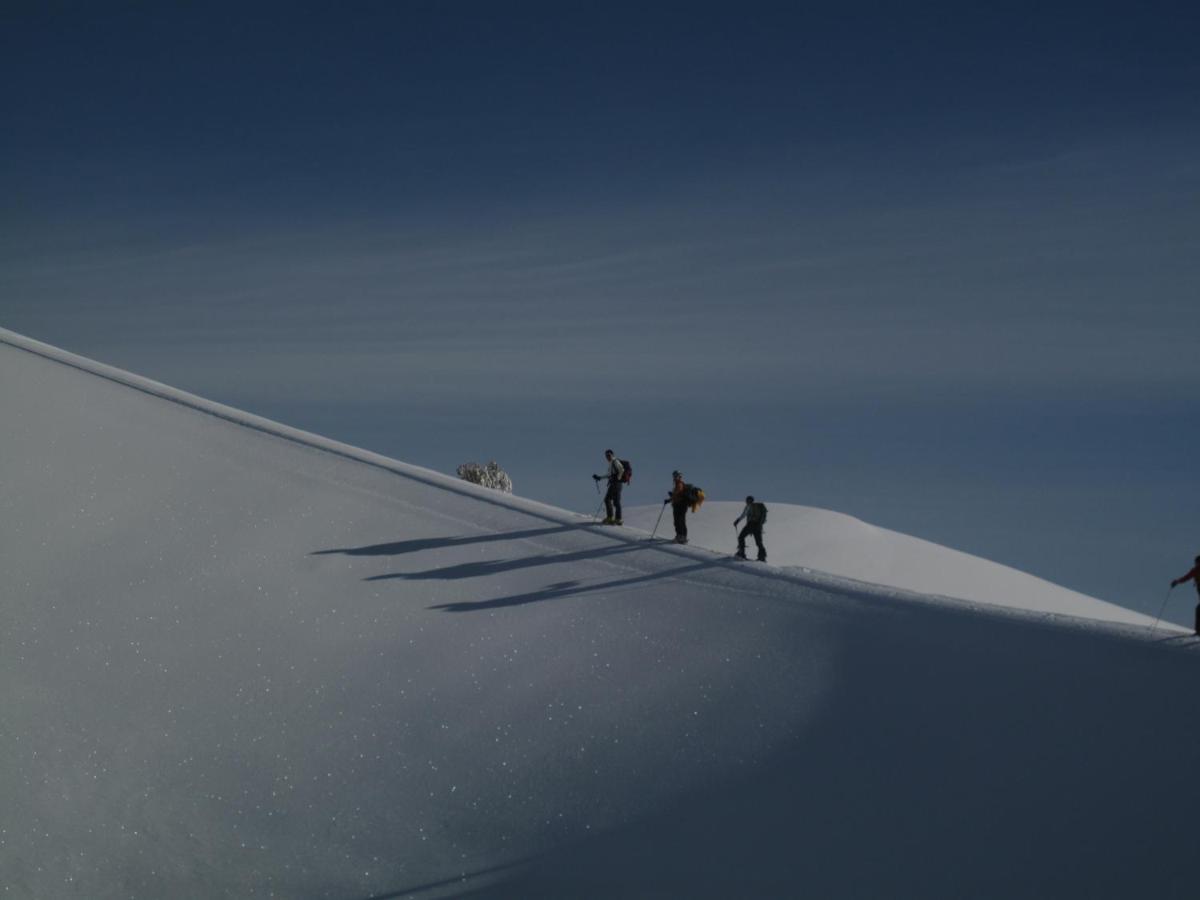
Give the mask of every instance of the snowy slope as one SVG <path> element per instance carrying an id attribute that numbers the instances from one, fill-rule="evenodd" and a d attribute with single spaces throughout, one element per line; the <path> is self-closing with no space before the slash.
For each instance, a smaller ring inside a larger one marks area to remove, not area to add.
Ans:
<path id="1" fill-rule="evenodd" d="M 904 589 L 909 591 L 1044 613 L 1077 616 L 1115 622 L 1151 626 L 1154 620 L 1122 607 L 1075 592 L 1014 569 L 920 539 L 878 527 L 840 513 L 812 507 L 773 502 L 768 506 L 768 522 L 764 535 L 769 561 L 774 566 L 801 567 L 868 583 Z M 696 515 L 689 515 L 689 542 L 724 554 L 736 551 L 738 530 L 731 524 L 741 514 L 744 504 L 708 500 Z M 626 509 L 626 525 L 652 531 L 662 507 L 655 505 Z M 672 534 L 669 516 L 664 516 L 660 529 Z M 748 540 L 748 557 L 756 555 L 755 543 Z"/>
<path id="2" fill-rule="evenodd" d="M 699 548 L 654 547 L 533 502 L 491 494 L 442 476 L 287 429 L 0 332 L 0 835 L 0 890 L 11 897 L 585 897 L 652 896 L 1190 897 L 1195 789 L 1188 777 L 1200 737 L 1195 685 L 1200 661 L 1187 640 L 1133 627 L 926 601 L 730 563 Z"/>

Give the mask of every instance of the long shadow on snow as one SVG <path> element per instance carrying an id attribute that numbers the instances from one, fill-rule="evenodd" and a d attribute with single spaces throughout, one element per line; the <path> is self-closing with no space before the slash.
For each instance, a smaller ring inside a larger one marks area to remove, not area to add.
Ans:
<path id="1" fill-rule="evenodd" d="M 921 897 L 930 900 L 1037 898 L 1194 898 L 1194 821 L 1200 790 L 1193 776 L 1200 735 L 1200 660 L 1193 654 L 1105 635 L 912 608 L 857 618 L 837 633 L 837 674 L 819 716 L 748 776 L 704 783 L 656 813 L 545 855 L 501 882 L 458 895 L 482 898 L 736 897 Z"/>
<path id="2" fill-rule="evenodd" d="M 422 894 L 440 896 L 467 896 L 462 892 L 457 890 L 447 894 L 446 889 L 457 886 L 463 889 L 473 881 L 494 881 L 499 875 L 516 871 L 528 865 L 528 859 L 498 865 L 482 870 L 474 871 L 427 883 L 409 886 L 402 889 L 372 895 L 361 900 L 402 900 L 402 898 L 417 898 Z"/>
<path id="3" fill-rule="evenodd" d="M 390 556 L 435 549 L 455 547 L 492 542 L 519 540 L 546 536 L 595 527 L 592 523 L 581 523 L 503 533 L 492 533 L 480 535 L 421 539 L 377 544 L 351 548 L 336 548 L 314 551 L 309 555 L 322 555 L 339 554 L 351 556 Z"/>
<path id="4" fill-rule="evenodd" d="M 579 582 L 566 582 L 550 586 L 540 591 L 511 595 L 480 602 L 457 602 L 432 606 L 427 609 L 451 612 L 465 612 L 487 610 L 558 599 L 583 594 L 618 590 L 657 580 L 691 574 L 723 564 L 722 560 L 700 562 L 668 570 L 579 587 Z"/>
<path id="5" fill-rule="evenodd" d="M 381 581 L 397 579 L 412 580 L 426 580 L 430 579 L 449 580 L 491 576 L 506 572 L 547 565 L 602 559 L 635 551 L 641 548 L 636 544 L 621 544 L 612 546 L 562 553 L 539 554 L 512 559 L 456 564 L 440 568 L 408 573 L 392 573 L 366 577 L 365 581 Z"/>

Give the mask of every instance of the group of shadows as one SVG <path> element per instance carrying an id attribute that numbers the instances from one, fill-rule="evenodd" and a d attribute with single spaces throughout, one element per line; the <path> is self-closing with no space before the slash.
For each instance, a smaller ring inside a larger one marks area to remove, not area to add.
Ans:
<path id="1" fill-rule="evenodd" d="M 461 563 L 415 572 L 379 574 L 364 579 L 372 582 L 396 579 L 413 580 L 453 580 L 493 576 L 502 573 L 548 565 L 611 558 L 637 552 L 651 546 L 645 539 L 569 552 L 537 554 L 511 559 Z M 451 612 L 479 611 L 559 599 L 585 593 L 615 590 L 658 580 L 690 575 L 722 564 L 725 560 L 713 558 L 662 571 L 588 585 L 575 581 L 553 583 L 539 590 L 475 602 L 458 602 L 435 605 L 429 608 Z M 396 556 L 430 550 L 462 547 L 476 544 L 538 538 L 593 528 L 593 523 L 563 524 L 511 532 L 464 536 L 416 539 L 350 548 L 337 548 L 315 551 L 312 555 L 336 554 L 369 557 Z"/>

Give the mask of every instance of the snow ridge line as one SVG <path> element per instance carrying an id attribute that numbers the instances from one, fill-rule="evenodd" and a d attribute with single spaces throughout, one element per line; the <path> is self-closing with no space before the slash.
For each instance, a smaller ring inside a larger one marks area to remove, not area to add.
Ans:
<path id="1" fill-rule="evenodd" d="M 944 612 L 974 616 L 982 616 L 1006 622 L 1016 621 L 1027 627 L 1073 631 L 1110 639 L 1149 642 L 1153 637 L 1150 626 L 1092 618 L 1061 612 L 1043 611 L 1006 606 L 942 594 L 922 593 L 899 587 L 884 585 L 804 567 L 785 566 L 769 569 L 750 566 L 750 571 L 760 577 L 775 578 L 816 590 L 845 594 L 857 600 L 895 608 L 897 603 L 936 608 Z M 1178 626 L 1163 622 L 1158 625 L 1159 633 L 1171 637 L 1187 636 L 1190 632 Z"/>
<path id="2" fill-rule="evenodd" d="M 477 486 L 437 471 L 417 466 L 330 439 L 207 399 L 167 385 L 0 328 L 0 343 L 32 354 L 140 392 L 214 417 L 238 426 L 390 472 L 416 481 L 559 524 L 573 523 L 569 512 L 528 499 L 499 494 L 494 490 Z"/>
<path id="3" fill-rule="evenodd" d="M 270 420 L 61 349 L 0 327 L 0 343 L 45 359 L 239 426 L 312 449 L 376 468 L 422 483 L 551 523 L 577 525 L 585 516 L 533 500 L 499 493 L 426 468 L 420 467 Z M 1149 630 L 1138 626 L 1116 624 L 1062 614 L 1048 614 L 977 603 L 959 598 L 925 595 L 814 570 L 805 573 L 795 570 L 729 564 L 730 568 L 750 576 L 786 582 L 799 587 L 847 593 L 862 601 L 878 603 L 912 602 L 934 605 L 949 611 L 1011 619 L 1019 619 L 1034 625 L 1065 627 L 1108 634 L 1117 637 L 1146 639 Z M 618 543 L 639 544 L 680 558 L 709 561 L 722 555 L 699 548 L 660 543 L 649 544 L 644 537 L 623 534 L 597 525 L 594 531 Z"/>

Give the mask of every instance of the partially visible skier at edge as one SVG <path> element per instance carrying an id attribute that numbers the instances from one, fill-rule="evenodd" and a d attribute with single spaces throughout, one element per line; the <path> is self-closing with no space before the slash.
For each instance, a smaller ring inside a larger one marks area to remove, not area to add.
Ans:
<path id="1" fill-rule="evenodd" d="M 607 491 L 604 497 L 606 517 L 601 524 L 623 526 L 621 496 L 623 486 L 624 468 L 621 462 L 614 454 L 613 449 L 607 449 L 604 454 L 607 465 L 607 471 L 605 475 L 593 474 L 593 479 L 597 482 L 606 477 L 608 484 Z"/>
<path id="2" fill-rule="evenodd" d="M 1171 589 L 1190 580 L 1193 581 L 1196 587 L 1198 596 L 1200 596 L 1200 554 L 1194 559 L 1195 565 L 1186 575 L 1171 581 Z M 1200 603 L 1198 603 L 1196 608 L 1194 629 L 1196 634 L 1200 636 Z"/>

